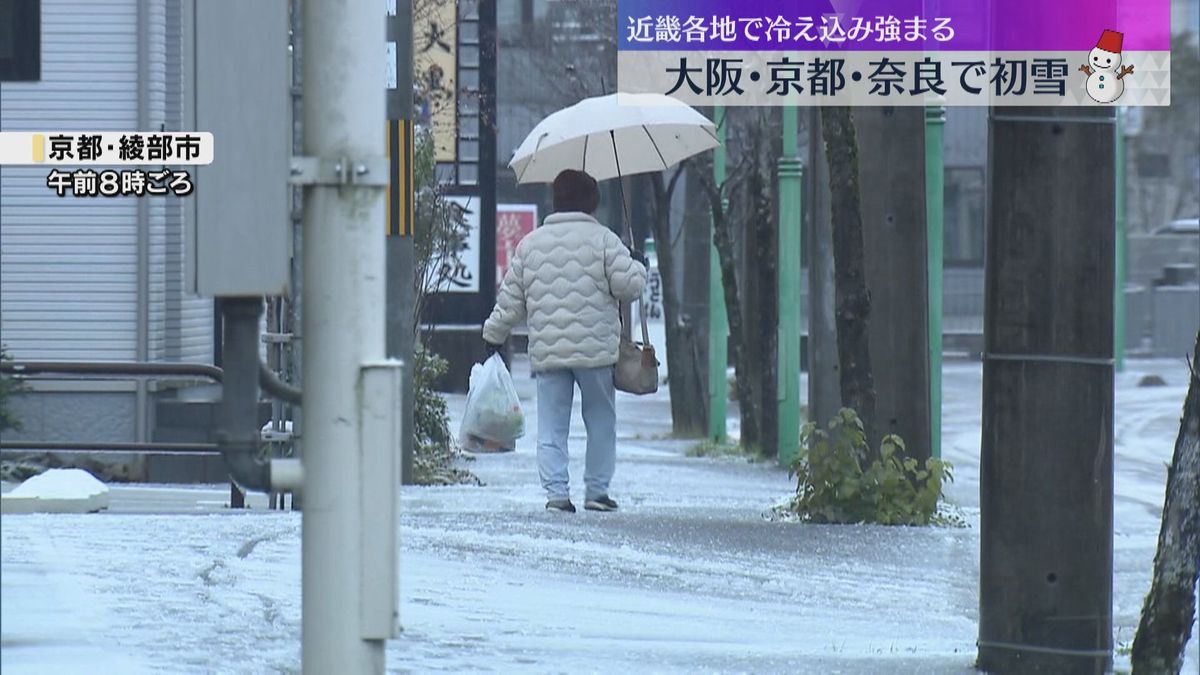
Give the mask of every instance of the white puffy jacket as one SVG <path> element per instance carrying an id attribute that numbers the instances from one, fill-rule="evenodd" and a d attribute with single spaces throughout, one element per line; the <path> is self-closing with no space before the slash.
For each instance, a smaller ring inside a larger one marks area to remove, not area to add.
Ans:
<path id="1" fill-rule="evenodd" d="M 630 301 L 639 297 L 646 282 L 646 270 L 642 264 L 632 259 L 628 250 L 617 235 L 589 215 L 581 212 L 562 212 L 546 216 L 542 226 L 524 237 L 517 247 L 499 291 L 496 305 L 483 327 L 483 339 L 494 344 L 503 343 L 515 325 L 525 319 L 529 329 L 529 352 L 533 371 L 565 368 L 586 368 L 610 366 L 617 362 L 620 333 L 618 301 Z"/>

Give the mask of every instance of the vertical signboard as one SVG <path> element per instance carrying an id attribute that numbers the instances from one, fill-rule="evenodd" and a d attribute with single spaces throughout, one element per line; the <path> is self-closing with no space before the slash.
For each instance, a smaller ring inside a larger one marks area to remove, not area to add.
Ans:
<path id="1" fill-rule="evenodd" d="M 429 0 L 415 5 L 413 40 L 415 75 L 415 86 L 421 107 L 420 116 L 433 132 L 436 161 L 440 163 L 454 163 L 457 157 L 457 88 L 458 6 L 456 0 Z"/>
<path id="2" fill-rule="evenodd" d="M 535 229 L 537 222 L 537 204 L 498 204 L 496 210 L 496 289 L 502 283 L 513 255 L 520 240 Z"/>
<path id="3" fill-rule="evenodd" d="M 417 8 L 413 40 L 416 57 L 416 93 L 427 100 L 418 113 L 427 122 L 434 136 L 437 179 L 449 200 L 461 208 L 469 230 L 456 255 L 434 263 L 434 273 L 424 280 L 429 292 L 424 301 L 421 320 L 428 327 L 437 327 L 439 341 L 476 345 L 479 327 L 492 311 L 496 290 L 496 165 L 495 132 L 496 0 L 452 2 L 429 0 Z M 446 347 L 442 352 L 451 362 L 450 380 L 458 380 L 458 348 Z"/>
<path id="4" fill-rule="evenodd" d="M 459 209 L 466 229 L 466 234 L 457 251 L 452 254 L 444 256 L 442 260 L 436 260 L 429 266 L 425 283 L 426 292 L 434 293 L 475 294 L 481 291 L 480 281 L 482 264 L 481 233 L 481 214 L 480 199 L 470 196 L 454 195 L 445 197 L 455 208 Z"/>
<path id="5" fill-rule="evenodd" d="M 661 274 L 657 265 L 657 258 L 648 256 L 647 279 L 641 299 L 640 311 L 644 313 L 649 322 L 662 322 L 664 317 L 663 308 L 663 290 Z"/>

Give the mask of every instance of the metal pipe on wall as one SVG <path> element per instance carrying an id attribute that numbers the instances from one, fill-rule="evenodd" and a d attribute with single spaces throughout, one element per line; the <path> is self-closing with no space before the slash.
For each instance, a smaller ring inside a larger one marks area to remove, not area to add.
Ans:
<path id="1" fill-rule="evenodd" d="M 50 451 L 123 452 L 130 452 L 152 454 L 188 454 L 205 455 L 216 454 L 220 451 L 218 445 L 213 443 L 157 442 L 142 443 L 55 441 L 5 441 L 0 441 L 0 455 L 19 455 L 18 451 Z"/>
<path id="2" fill-rule="evenodd" d="M 200 377 L 222 382 L 223 372 L 221 368 L 206 363 L 153 363 L 110 361 L 82 362 L 60 361 L 17 361 L 6 363 L 0 363 L 0 372 L 9 372 L 23 376 L 45 374 L 115 379 L 121 376 L 140 377 L 161 376 Z"/>
<path id="3" fill-rule="evenodd" d="M 802 419 L 800 402 L 801 296 L 800 292 L 802 207 L 801 199 L 802 165 L 797 150 L 799 120 L 797 107 L 787 105 L 783 110 L 783 138 L 781 155 L 778 162 L 779 201 L 778 248 L 778 287 L 777 304 L 779 321 L 777 351 L 777 459 L 782 466 L 789 466 L 798 457 Z"/>
<path id="4" fill-rule="evenodd" d="M 709 318 L 708 413 L 709 421 L 708 438 L 715 442 L 724 442 L 727 436 L 726 410 L 728 386 L 726 371 L 728 358 L 728 323 L 722 283 L 722 275 L 716 245 L 710 243 L 709 282 Z M 714 151 L 713 165 L 714 183 L 719 186 L 724 183 L 726 176 L 726 156 L 725 149 L 726 127 L 726 110 L 720 106 L 713 106 L 713 116 L 718 136 L 719 144 Z M 726 200 L 722 199 L 723 208 Z"/>
<path id="5" fill-rule="evenodd" d="M 224 374 L 220 412 L 220 423 L 216 438 L 232 478 L 244 489 L 268 492 L 271 488 L 270 459 L 259 457 L 260 441 L 258 414 L 260 358 L 258 353 L 259 319 L 263 311 L 261 298 L 228 297 L 223 300 Z"/>
<path id="6" fill-rule="evenodd" d="M 136 338 L 135 359 L 144 362 L 149 360 L 150 247 L 149 200 L 137 198 L 136 203 Z M 149 51 L 150 5 L 146 2 L 138 2 L 137 7 L 137 130 L 150 131 L 149 88 Z M 137 382 L 135 410 L 135 439 L 139 442 L 149 441 L 149 420 L 147 383 L 139 378 Z"/>
<path id="7" fill-rule="evenodd" d="M 279 402 L 292 404 L 298 407 L 302 401 L 302 393 L 300 389 L 289 384 L 280 379 L 268 365 L 259 361 L 259 383 L 263 390 Z M 276 429 L 277 432 L 283 429 Z"/>

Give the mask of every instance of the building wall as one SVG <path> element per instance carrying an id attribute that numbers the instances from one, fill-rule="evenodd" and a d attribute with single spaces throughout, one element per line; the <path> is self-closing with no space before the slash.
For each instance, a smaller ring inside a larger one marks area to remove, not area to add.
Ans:
<path id="1" fill-rule="evenodd" d="M 137 333 L 137 204 L 135 198 L 60 199 L 46 188 L 44 168 L 9 166 L 0 171 L 0 331 L 16 359 L 116 360 L 136 358 Z M 137 0 L 45 0 L 42 4 L 42 81 L 0 83 L 0 128 L 9 131 L 34 130 L 130 130 L 137 126 Z"/>
<path id="2" fill-rule="evenodd" d="M 31 167 L 4 167 L 0 174 L 0 339 L 17 360 L 212 360 L 212 301 L 188 295 L 185 291 L 182 202 L 175 197 L 59 198 L 45 186 L 46 169 Z M 147 26 L 139 32 L 138 0 L 41 0 L 41 81 L 0 83 L 0 130 L 149 131 L 180 129 L 180 0 L 145 0 Z M 130 382 L 38 382 L 16 405 L 25 427 L 20 438 L 133 441 L 138 434 L 129 411 L 138 397 Z M 139 236 L 148 252 L 144 284 L 139 284 Z M 147 427 L 152 423 L 152 395 L 141 415 Z M 139 332 L 144 330 L 145 352 L 139 355 Z M 139 63 L 139 39 L 144 43 L 145 64 Z M 94 430 L 92 437 L 80 439 L 79 430 Z M 139 97 L 144 97 L 144 120 L 139 115 Z M 145 308 L 145 325 L 139 323 L 139 308 Z M 97 419 L 112 419 L 113 423 L 91 423 Z M 139 214 L 146 226 L 140 235 Z M 150 392 L 162 384 L 150 382 Z"/>
<path id="3" fill-rule="evenodd" d="M 943 219 L 944 235 L 944 261 L 948 268 L 982 268 L 984 251 L 986 176 L 988 139 L 987 108 L 978 107 L 947 108 L 944 132 L 944 159 L 945 163 Z M 947 282 L 947 308 L 964 298 L 950 298 L 951 287 Z M 978 305 L 982 307 L 981 296 Z"/>
<path id="4" fill-rule="evenodd" d="M 163 201 L 165 230 L 163 278 L 165 319 L 164 324 L 165 347 L 161 359 L 169 361 L 211 362 L 213 357 L 213 300 L 188 293 L 185 281 L 186 265 L 184 214 L 184 200 Z M 165 4 L 163 55 L 165 69 L 164 121 L 166 129 L 183 130 L 183 119 L 181 9 L 179 0 L 167 0 Z"/>
<path id="5" fill-rule="evenodd" d="M 1200 0 L 1171 0 L 1171 19 L 1173 34 L 1187 31 L 1191 32 L 1194 38 L 1200 30 Z"/>

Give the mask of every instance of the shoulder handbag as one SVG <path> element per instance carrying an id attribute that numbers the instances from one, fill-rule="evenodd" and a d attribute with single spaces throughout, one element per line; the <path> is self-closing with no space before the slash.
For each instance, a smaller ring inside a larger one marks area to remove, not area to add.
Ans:
<path id="1" fill-rule="evenodd" d="M 614 383 L 617 390 L 638 395 L 650 394 L 658 391 L 659 381 L 657 368 L 659 364 L 653 347 L 650 342 L 645 311 L 639 311 L 641 327 L 641 343 L 634 342 L 631 337 L 631 330 L 627 318 L 630 313 L 630 303 L 621 302 L 619 306 L 621 325 L 618 360 L 614 369 Z M 632 233 L 626 208 L 625 226 L 626 225 L 627 244 L 632 251 Z M 622 190 L 622 200 L 624 203 L 624 195 Z"/>
<path id="2" fill-rule="evenodd" d="M 659 365 L 654 348 L 650 343 L 645 312 L 639 312 L 641 321 L 642 343 L 634 342 L 630 336 L 630 328 L 625 319 L 629 305 L 622 302 L 620 308 L 622 327 L 618 358 L 614 371 L 614 382 L 616 389 L 633 394 L 642 395 L 656 392 L 659 385 L 657 366 Z"/>

